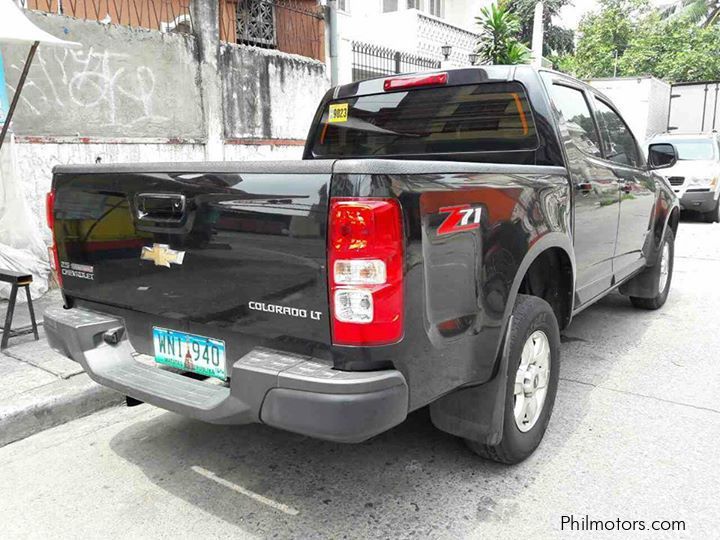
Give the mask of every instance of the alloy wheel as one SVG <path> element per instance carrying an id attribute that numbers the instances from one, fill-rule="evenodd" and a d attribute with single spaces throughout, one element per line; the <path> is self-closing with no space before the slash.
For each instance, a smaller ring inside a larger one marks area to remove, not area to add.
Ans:
<path id="1" fill-rule="evenodd" d="M 669 275 L 670 257 L 670 250 L 669 245 L 666 241 L 663 246 L 660 264 L 660 274 L 658 284 L 658 293 L 662 294 L 666 287 Z"/>
<path id="2" fill-rule="evenodd" d="M 533 428 L 542 413 L 547 394 L 551 365 L 551 354 L 549 342 L 546 334 L 539 330 L 532 333 L 526 341 L 523 347 L 514 385 L 514 416 L 517 427 L 522 432 L 526 432 Z"/>

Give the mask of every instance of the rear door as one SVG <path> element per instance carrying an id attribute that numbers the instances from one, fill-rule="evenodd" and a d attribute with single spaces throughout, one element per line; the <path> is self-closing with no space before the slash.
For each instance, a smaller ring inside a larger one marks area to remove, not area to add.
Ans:
<path id="1" fill-rule="evenodd" d="M 619 213 L 619 184 L 611 167 L 603 158 L 599 129 L 592 114 L 588 95 L 583 88 L 563 79 L 552 83 L 549 88 L 552 100 L 560 116 L 559 121 L 570 173 L 574 188 L 574 246 L 577 266 L 576 287 L 578 304 L 583 304 L 606 290 L 612 285 L 613 271 L 613 262 Z"/>
<path id="2" fill-rule="evenodd" d="M 170 324 L 173 329 L 226 339 L 235 332 L 268 339 L 297 338 L 329 343 L 329 326 L 327 318 L 326 235 L 328 196 L 332 162 L 317 161 L 312 163 L 288 162 L 284 164 L 236 164 L 238 171 L 227 165 L 200 164 L 193 170 L 171 171 L 172 165 L 140 166 L 61 171 L 55 178 L 55 232 L 65 293 L 70 297 L 150 315 L 143 320 Z M 146 343 L 152 328 L 139 329 L 141 341 Z"/>
<path id="3" fill-rule="evenodd" d="M 642 265 L 645 244 L 650 230 L 651 219 L 656 198 L 656 188 L 639 147 L 631 131 L 620 115 L 609 103 L 599 96 L 594 96 L 594 104 L 603 143 L 605 158 L 613 173 L 620 189 L 620 212 L 614 261 L 614 272 L 617 280 L 622 279 Z"/>

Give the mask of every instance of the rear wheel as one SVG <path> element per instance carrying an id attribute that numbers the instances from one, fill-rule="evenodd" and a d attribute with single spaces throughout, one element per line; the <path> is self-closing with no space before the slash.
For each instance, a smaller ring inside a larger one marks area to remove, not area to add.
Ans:
<path id="1" fill-rule="evenodd" d="M 558 323 L 550 305 L 538 297 L 519 295 L 513 311 L 513 320 L 509 340 L 508 374 L 502 439 L 499 444 L 490 446 L 467 439 L 468 446 L 481 457 L 508 464 L 518 463 L 532 454 L 542 439 L 551 415 L 558 386 L 560 361 L 560 341 Z"/>
<path id="2" fill-rule="evenodd" d="M 629 296 L 634 307 L 641 309 L 654 310 L 658 309 L 663 306 L 667 299 L 671 285 L 674 262 L 674 235 L 672 230 L 668 227 L 660 249 L 660 254 L 658 259 L 654 266 L 644 271 L 653 273 L 653 285 L 657 295 L 649 298 Z"/>

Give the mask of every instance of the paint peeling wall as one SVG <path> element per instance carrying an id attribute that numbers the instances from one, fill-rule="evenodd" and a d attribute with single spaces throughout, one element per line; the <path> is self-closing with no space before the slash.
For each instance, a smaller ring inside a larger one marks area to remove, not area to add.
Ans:
<path id="1" fill-rule="evenodd" d="M 15 116 L 13 127 L 16 134 L 41 136 L 203 138 L 203 116 L 197 76 L 197 64 L 194 37 L 183 34 L 168 34 L 27 11 L 30 19 L 40 27 L 61 38 L 82 43 L 82 50 L 40 46 L 33 64 Z M 14 86 L 23 68 L 27 47 L 15 45 L 2 47 L 9 93 L 14 92 Z"/>
<path id="2" fill-rule="evenodd" d="M 226 138 L 260 138 L 305 139 L 318 104 L 329 87 L 325 71 L 325 64 L 302 57 L 263 49 L 229 44 L 224 44 L 221 49 L 220 68 L 223 80 L 223 98 Z"/>

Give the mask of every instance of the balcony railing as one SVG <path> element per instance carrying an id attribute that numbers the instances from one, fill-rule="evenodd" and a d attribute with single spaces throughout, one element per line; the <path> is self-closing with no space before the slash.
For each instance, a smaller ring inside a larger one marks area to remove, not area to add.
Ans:
<path id="1" fill-rule="evenodd" d="M 322 8 L 315 0 L 220 0 L 220 36 L 222 41 L 272 49 L 325 61 L 324 19 Z"/>

